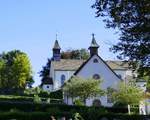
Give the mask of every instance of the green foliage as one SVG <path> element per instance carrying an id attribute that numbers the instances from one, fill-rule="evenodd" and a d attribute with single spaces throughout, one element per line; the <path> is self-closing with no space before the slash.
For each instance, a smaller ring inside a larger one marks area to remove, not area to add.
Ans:
<path id="1" fill-rule="evenodd" d="M 55 108 L 50 108 L 46 109 L 46 112 L 49 112 L 55 114 L 57 113 L 61 113 L 61 109 L 60 111 L 59 107 L 56 106 Z"/>
<path id="2" fill-rule="evenodd" d="M 40 95 L 40 93 L 44 92 L 43 91 L 40 87 L 37 87 L 33 88 L 29 88 L 24 90 L 24 94 L 29 96 Z M 48 93 L 47 92 L 47 94 L 48 94 Z"/>
<path id="3" fill-rule="evenodd" d="M 142 79 L 146 81 L 146 88 L 147 92 L 150 92 L 150 76 L 146 75 L 145 76 L 140 79 Z"/>
<path id="4" fill-rule="evenodd" d="M 127 83 L 126 84 L 122 82 L 120 83 L 119 84 L 117 90 L 117 91 L 112 93 L 112 95 L 114 103 L 124 104 L 128 105 L 126 104 L 139 104 L 140 101 L 144 99 L 144 94 L 142 90 L 138 87 L 133 84 Z"/>
<path id="5" fill-rule="evenodd" d="M 5 113 L 0 113 L 0 119 L 3 120 L 13 120 L 11 119 L 18 120 L 51 120 L 52 116 L 55 116 L 56 120 L 58 120 L 62 118 L 62 116 L 66 116 L 66 119 L 68 119 L 72 117 L 72 114 L 68 113 L 64 113 L 64 112 L 53 114 L 54 113 L 44 112 L 30 112 L 32 113 L 26 112 L 3 112 Z"/>
<path id="6" fill-rule="evenodd" d="M 81 59 L 85 60 L 89 58 L 89 56 L 90 56 L 88 51 L 85 49 L 74 50 L 68 49 L 70 50 L 64 51 L 61 53 L 61 58 L 64 59 Z"/>
<path id="7" fill-rule="evenodd" d="M 11 111 L 9 112 L 18 112 L 21 111 L 15 108 L 13 108 L 9 110 Z"/>
<path id="8" fill-rule="evenodd" d="M 5 53 L 0 54 L 0 88 L 25 88 L 25 87 L 27 84 L 30 85 L 33 83 L 32 74 L 31 66 L 28 56 L 24 53 L 18 50 L 13 50 L 15 51 L 12 51 Z"/>
<path id="9" fill-rule="evenodd" d="M 119 58 L 121 59 L 125 58 L 129 60 L 134 68 L 135 70 L 139 65 L 139 72 L 140 76 L 144 76 L 145 74 L 149 76 L 150 76 L 150 71 L 149 67 L 150 63 L 150 17 L 150 4 L 149 0 L 95 0 L 95 3 L 92 7 L 96 9 L 96 13 L 97 17 L 102 17 L 106 23 L 107 28 L 115 28 L 119 29 L 119 36 L 120 34 L 119 42 L 115 45 L 113 46 L 112 50 L 119 53 Z M 139 63 L 140 64 L 135 64 L 135 63 Z"/>
<path id="10" fill-rule="evenodd" d="M 66 94 L 73 98 L 74 97 L 80 97 L 80 100 L 81 98 L 84 102 L 87 98 L 93 97 L 100 96 L 104 95 L 104 91 L 100 88 L 100 85 L 102 81 L 100 80 L 89 79 L 85 79 L 77 77 L 73 77 L 64 85 L 63 90 Z"/>
<path id="11" fill-rule="evenodd" d="M 26 95 L 31 96 L 38 95 L 39 97 L 50 98 L 59 99 L 63 99 L 63 95 L 62 90 L 59 90 L 52 92 L 43 91 L 40 87 L 35 87 L 37 88 L 30 88 L 25 90 L 24 93 Z"/>
<path id="12" fill-rule="evenodd" d="M 55 117 L 52 117 L 57 119 L 55 120 L 58 120 L 65 116 L 65 117 L 67 120 L 71 118 L 73 118 L 73 120 L 74 120 L 74 115 L 70 113 L 66 113 L 64 112 L 53 114 L 54 113 L 44 112 L 30 112 L 32 113 L 24 112 L 1 112 L 0 115 L 0 119 L 3 120 L 15 119 L 20 120 L 52 120 L 50 119 L 53 115 Z M 134 115 L 118 114 L 101 114 L 103 115 L 99 115 L 98 119 L 89 119 L 88 115 L 87 118 L 79 119 L 77 118 L 76 120 L 102 120 L 102 118 L 105 118 L 109 120 L 116 120 L 114 119 L 121 120 L 143 120 L 147 118 L 147 120 L 150 116 L 148 115 Z M 80 114 L 76 114 L 76 116 L 81 116 Z"/>
<path id="13" fill-rule="evenodd" d="M 48 97 L 44 98 L 46 97 L 41 97 L 37 95 L 29 96 L 22 96 L 8 95 L 0 95 L 0 102 L 20 102 L 25 103 L 23 102 L 27 103 L 25 102 L 30 103 L 34 103 L 35 102 L 40 103 L 38 102 L 46 103 L 51 104 L 49 103 L 62 104 L 63 102 L 63 100 L 61 99 L 52 98 Z"/>
<path id="14" fill-rule="evenodd" d="M 9 114 L 16 113 L 18 113 L 18 115 L 13 115 L 15 116 L 10 119 L 18 117 L 19 115 L 21 116 L 23 115 L 21 114 L 26 114 L 28 116 L 22 116 L 25 117 L 26 119 L 30 116 L 35 116 L 31 119 L 36 119 L 34 118 L 40 119 L 40 118 L 45 120 L 46 117 L 46 120 L 48 116 L 53 116 L 56 118 L 64 117 L 64 115 L 67 119 L 70 118 L 74 118 L 75 113 L 80 113 L 75 116 L 78 118 L 77 116 L 80 115 L 81 115 L 83 119 L 88 120 L 99 120 L 103 117 L 108 118 L 111 120 L 110 118 L 114 118 L 119 119 L 119 115 L 123 117 L 120 117 L 121 120 L 134 120 L 132 116 L 133 115 L 127 116 L 125 115 L 127 114 L 119 114 L 123 108 L 118 109 L 118 110 L 113 108 L 99 107 L 95 107 L 77 106 L 73 106 L 58 104 L 41 104 L 33 103 L 35 104 L 27 103 L 21 103 L 23 102 L 18 103 L 14 102 L 16 103 L 9 102 L 7 103 L 5 102 L 1 103 L 0 101 L 0 111 L 1 109 L 0 115 L 0 119 L 3 115 L 2 114 L 5 110 L 5 112 L 7 115 L 5 118 L 9 116 L 10 118 Z M 6 112 L 11 110 L 11 112 L 7 113 Z M 141 119 L 142 118 L 138 119 L 141 120 Z M 106 111 L 108 110 L 109 112 Z M 42 110 L 42 114 L 41 112 Z M 135 118 L 137 118 L 136 116 Z"/>
<path id="15" fill-rule="evenodd" d="M 58 91 L 51 92 L 50 95 L 51 98 L 59 99 L 63 99 L 63 91 L 61 90 L 56 90 Z"/>
<path id="16" fill-rule="evenodd" d="M 75 101 L 74 99 L 74 104 L 78 106 L 84 106 L 83 100 L 82 102 L 80 99 L 76 99 Z"/>
<path id="17" fill-rule="evenodd" d="M 44 79 L 48 77 L 46 76 L 49 76 L 50 71 L 51 61 L 52 60 L 48 59 L 46 65 L 42 67 L 42 69 L 39 73 L 40 77 L 42 78 L 41 81 L 43 84 Z"/>
<path id="18" fill-rule="evenodd" d="M 41 99 L 38 95 L 34 95 L 34 99 L 33 99 L 35 103 L 40 103 L 41 101 Z"/>
<path id="19" fill-rule="evenodd" d="M 41 97 L 51 97 L 50 93 L 51 95 L 51 93 L 47 91 L 41 90 L 39 94 L 37 94 Z"/>
<path id="20" fill-rule="evenodd" d="M 4 102 L 2 101 L 9 102 L 15 102 L 19 101 L 20 102 L 33 102 L 33 97 L 23 96 L 7 95 L 0 95 L 0 102 Z"/>
<path id="21" fill-rule="evenodd" d="M 74 120 L 84 120 L 80 114 L 79 113 L 75 113 L 74 118 Z"/>

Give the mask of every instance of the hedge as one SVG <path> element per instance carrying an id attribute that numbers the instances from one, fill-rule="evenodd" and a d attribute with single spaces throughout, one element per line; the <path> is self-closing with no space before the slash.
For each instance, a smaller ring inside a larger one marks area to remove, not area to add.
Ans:
<path id="1" fill-rule="evenodd" d="M 84 112 L 89 112 L 87 111 L 95 112 L 96 109 L 97 111 L 103 113 L 101 112 L 106 113 L 106 112 L 113 113 L 127 113 L 127 108 L 117 108 L 101 107 L 94 107 L 80 106 L 76 106 L 61 104 L 55 104 L 39 103 L 23 102 L 8 102 L 2 101 L 4 102 L 0 102 L 0 110 L 5 111 L 9 111 L 11 109 L 15 108 L 21 111 L 29 112 L 34 111 L 43 111 L 43 112 L 48 110 L 49 109 L 57 108 L 61 111 L 70 111 L 81 112 L 79 111 Z"/>
<path id="2" fill-rule="evenodd" d="M 57 119 L 63 117 L 67 118 L 65 119 L 67 120 L 71 118 L 74 118 L 74 114 L 76 113 L 62 112 L 55 113 L 45 112 L 33 112 L 29 113 L 23 112 L 7 112 L 3 113 L 4 112 L 0 113 L 0 119 L 5 120 L 11 119 L 22 120 L 51 120 L 51 116 L 53 116 Z M 149 118 L 150 118 L 150 116 L 139 115 L 135 115 L 119 114 L 98 114 L 100 115 L 95 114 L 95 117 L 91 118 L 89 117 L 90 115 L 90 114 L 86 116 L 87 117 L 82 116 L 84 120 L 104 120 L 105 117 L 105 120 L 145 120 Z"/>
<path id="3" fill-rule="evenodd" d="M 20 96 L 18 97 L 34 97 L 35 94 L 30 94 L 32 93 L 28 94 L 23 92 L 23 90 L 17 90 L 22 92 L 20 93 L 13 92 L 13 90 L 11 89 L 7 91 L 12 91 L 9 93 L 5 92 L 7 93 L 4 92 L 8 90 L 6 89 L 7 90 L 0 88 L 0 99 L 2 95 L 3 96 L 5 97 L 5 95 L 7 99 L 9 96 L 14 97 L 12 96 L 16 97 Z M 50 94 L 46 91 L 39 91 L 41 92 L 37 95 L 40 97 L 47 98 L 59 99 L 63 99 L 63 93 L 61 89 L 53 92 L 50 92 Z"/>
<path id="4" fill-rule="evenodd" d="M 8 119 L 15 120 L 51 120 L 51 116 L 55 116 L 56 119 L 60 118 L 64 116 L 66 117 L 66 119 L 72 118 L 73 115 L 69 113 L 61 112 L 63 113 L 57 113 L 53 114 L 55 113 L 43 112 L 33 112 L 29 113 L 25 112 L 1 112 L 0 115 L 0 120 L 10 120 Z"/>
<path id="5" fill-rule="evenodd" d="M 7 95 L 0 95 L 0 102 L 29 102 L 33 103 L 34 101 L 34 97 L 25 96 L 21 96 Z M 49 99 L 50 100 L 49 103 L 62 103 L 63 102 L 62 99 L 48 98 L 40 97 L 42 103 L 43 102 L 47 102 L 48 103 L 47 99 L 48 100 Z"/>
<path id="6" fill-rule="evenodd" d="M 85 120 L 101 120 L 101 118 L 106 118 L 109 120 L 115 120 L 111 118 L 114 118 L 118 120 L 142 120 L 146 117 L 150 117 L 150 116 L 144 116 L 134 115 L 130 116 L 123 112 L 127 112 L 127 110 L 122 108 L 116 108 L 100 107 L 96 107 L 78 106 L 74 106 L 62 104 L 40 104 L 36 103 L 18 102 L 0 102 L 0 119 L 5 120 L 5 119 L 9 119 L 26 120 L 50 120 L 50 116 L 52 116 L 52 115 L 58 118 L 64 116 L 68 118 L 72 117 L 75 113 L 79 113 L 84 119 Z M 117 113 L 121 112 L 120 113 L 120 114 Z M 121 113 L 122 112 L 124 113 Z"/>
<path id="7" fill-rule="evenodd" d="M 24 101 L 33 102 L 33 97 L 21 96 L 7 95 L 0 95 L 0 101 L 13 101 L 11 102 L 15 101 L 13 102 L 17 101 L 21 101 L 19 102 Z"/>

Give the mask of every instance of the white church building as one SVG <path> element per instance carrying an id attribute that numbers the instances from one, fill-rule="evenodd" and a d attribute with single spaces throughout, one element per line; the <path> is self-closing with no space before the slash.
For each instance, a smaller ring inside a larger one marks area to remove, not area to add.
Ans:
<path id="1" fill-rule="evenodd" d="M 61 59 L 61 53 L 60 55 L 61 49 L 57 40 L 55 42 L 53 49 L 53 55 L 51 61 L 50 70 L 50 74 L 47 80 L 42 83 L 42 88 L 47 91 L 54 91 L 60 89 L 64 82 L 70 79 L 70 77 L 74 75 L 75 76 L 86 78 L 102 79 L 103 80 L 102 85 L 101 87 L 106 90 L 111 87 L 115 87 L 116 86 L 118 82 L 123 80 L 125 82 L 129 80 L 129 79 L 133 79 L 133 75 L 134 77 L 132 70 L 130 69 L 127 61 L 111 61 L 113 60 L 105 61 L 103 60 L 99 54 L 98 56 L 98 50 L 99 46 L 96 41 L 94 35 L 92 35 L 92 41 L 89 47 L 90 55 L 90 56 L 87 60 L 65 59 Z M 102 105 L 107 106 L 112 106 L 111 100 L 108 99 L 110 99 L 106 94 L 106 96 L 99 98 L 95 98 L 98 99 L 99 99 Z M 71 100 L 69 98 L 65 97 L 64 100 L 65 103 L 69 104 L 73 104 Z M 93 104 L 94 99 L 89 99 L 85 102 L 89 106 Z"/>

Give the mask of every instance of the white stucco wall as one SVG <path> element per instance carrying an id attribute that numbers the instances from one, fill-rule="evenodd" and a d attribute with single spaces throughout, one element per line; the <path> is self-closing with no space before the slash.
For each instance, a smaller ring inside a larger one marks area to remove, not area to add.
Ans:
<path id="1" fill-rule="evenodd" d="M 65 81 L 66 81 L 73 75 L 75 71 L 68 71 L 70 70 L 66 71 L 62 71 L 56 70 L 58 71 L 54 71 L 54 90 L 60 88 L 62 86 L 61 83 L 61 76 L 64 75 L 65 75 L 65 79 L 66 77 Z"/>
<path id="2" fill-rule="evenodd" d="M 106 64 L 103 63 L 103 61 L 101 61 L 97 55 L 96 55 L 92 57 L 90 61 L 88 61 L 88 62 L 83 68 L 77 75 L 77 76 L 85 78 L 92 78 L 94 74 L 99 74 L 102 80 L 103 80 L 102 87 L 102 88 L 107 89 L 107 87 L 114 85 L 118 85 L 117 84 L 120 80 L 109 68 Z M 93 61 L 95 58 L 98 59 L 98 63 L 93 63 Z"/>
<path id="3" fill-rule="evenodd" d="M 108 87 L 111 87 L 116 88 L 117 85 L 120 80 L 110 69 L 97 55 L 96 55 L 92 57 L 88 62 L 80 71 L 77 75 L 77 76 L 85 78 L 92 78 L 94 74 L 99 74 L 102 80 L 103 80 L 101 88 L 104 88 L 102 89 L 107 90 Z M 110 106 L 112 105 L 111 103 L 107 103 L 107 96 L 102 97 L 100 98 L 102 105 L 106 106 Z M 86 102 L 87 105 L 89 106 L 93 104 L 93 100 L 95 99 L 88 99 Z M 95 58 L 98 59 L 98 63 L 93 63 L 93 61 Z"/>

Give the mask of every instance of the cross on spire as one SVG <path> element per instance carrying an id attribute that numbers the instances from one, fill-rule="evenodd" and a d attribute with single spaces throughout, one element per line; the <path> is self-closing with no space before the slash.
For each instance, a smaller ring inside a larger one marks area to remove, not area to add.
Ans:
<path id="1" fill-rule="evenodd" d="M 92 41 L 90 47 L 99 47 L 99 46 L 96 41 L 95 39 L 95 35 L 96 34 L 92 33 Z"/>
<path id="2" fill-rule="evenodd" d="M 57 41 L 58 34 L 56 32 L 56 39 Z"/>
<path id="3" fill-rule="evenodd" d="M 95 34 L 93 33 L 92 33 L 92 38 L 96 39 L 95 38 Z"/>

